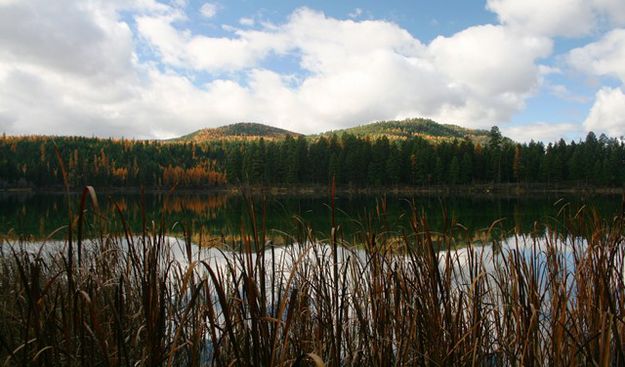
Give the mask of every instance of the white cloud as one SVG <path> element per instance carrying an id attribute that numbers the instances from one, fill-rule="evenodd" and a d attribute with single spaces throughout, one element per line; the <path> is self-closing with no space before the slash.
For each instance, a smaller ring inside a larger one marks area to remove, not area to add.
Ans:
<path id="1" fill-rule="evenodd" d="M 134 69 L 134 50 L 131 31 L 125 22 L 119 22 L 112 1 L 104 4 L 88 3 L 33 1 L 3 4 L 0 13 L 0 111 L 11 119 L 4 119 L 0 130 L 19 134 L 38 133 L 56 134 L 111 135 L 133 133 L 140 135 L 127 121 L 115 125 L 116 108 L 135 95 L 140 76 Z M 124 8 L 139 12 L 147 11 L 158 12 L 162 7 L 150 1 L 125 2 Z"/>
<path id="2" fill-rule="evenodd" d="M 613 136 L 623 135 L 625 131 L 625 96 L 622 87 L 625 82 L 625 42 L 625 29 L 616 29 L 605 34 L 597 41 L 580 48 L 570 51 L 566 58 L 567 62 L 574 68 L 593 77 L 613 77 L 621 82 L 621 88 L 602 87 L 596 94 L 594 103 L 583 124 L 587 131 L 593 131 L 597 133 L 606 133 Z"/>
<path id="3" fill-rule="evenodd" d="M 624 134 L 625 130 L 625 95 L 622 89 L 618 88 L 614 88 L 604 87 L 597 92 L 595 102 L 591 109 L 589 114 L 584 122 L 584 126 L 587 131 L 593 131 L 598 134 L 603 133 L 614 136 L 620 136 Z"/>
<path id="4" fill-rule="evenodd" d="M 606 34 L 598 41 L 573 50 L 567 56 L 567 60 L 570 65 L 579 70 L 595 76 L 613 76 L 625 83 L 625 29 L 616 29 Z"/>
<path id="5" fill-rule="evenodd" d="M 3 5 L 0 11 L 0 56 L 4 62 L 18 63 L 33 63 L 67 73 L 80 74 L 85 76 L 114 74 L 119 75 L 126 73 L 131 67 L 128 55 L 133 52 L 132 35 L 128 26 L 111 18 L 106 8 L 92 9 L 88 5 L 76 6 L 72 1 L 59 0 L 52 6 L 19 2 Z M 92 17 L 87 18 L 83 16 L 88 11 Z"/>
<path id="6" fill-rule="evenodd" d="M 244 26 L 253 26 L 255 25 L 255 21 L 253 18 L 247 17 L 243 17 L 239 19 L 239 24 L 243 25 Z"/>
<path id="7" fill-rule="evenodd" d="M 501 23 L 525 32 L 550 36 L 579 36 L 589 33 L 594 25 L 594 17 L 590 1 L 586 0 L 551 0 L 547 1 L 541 0 L 487 0 L 487 8 L 496 13 Z"/>
<path id="8" fill-rule="evenodd" d="M 501 23 L 523 33 L 530 34 L 537 34 L 547 36 L 559 36 L 574 37 L 587 35 L 594 31 L 599 24 L 606 20 L 612 25 L 625 25 L 625 2 L 621 0 L 551 0 L 547 1 L 541 0 L 487 0 L 486 8 L 497 14 Z"/>
<path id="9" fill-rule="evenodd" d="M 56 2 L 34 0 L 37 4 L 21 2 L 0 5 L 0 130 L 12 133 L 44 133 L 112 136 L 165 137 L 183 134 L 199 128 L 241 121 L 260 121 L 302 132 L 317 132 L 376 120 L 421 116 L 472 127 L 488 127 L 507 120 L 524 107 L 525 100 L 540 84 L 545 71 L 537 63 L 551 52 L 551 41 L 541 36 L 526 36 L 504 26 L 475 26 L 448 37 L 440 37 L 425 45 L 396 24 L 384 21 L 360 21 L 336 19 L 306 8 L 298 9 L 282 24 L 262 24 L 259 29 L 235 29 L 226 36 L 217 37 L 196 33 L 185 27 L 188 20 L 182 8 L 146 0 L 87 2 L 63 1 L 62 12 Z M 270 55 L 295 60 L 301 70 L 290 76 L 261 66 Z M 138 33 L 134 34 L 118 12 L 132 10 Z M 152 47 L 158 62 L 142 60 L 137 50 Z M 192 80 L 199 72 L 210 77 L 200 86 Z"/>
<path id="10" fill-rule="evenodd" d="M 439 113 L 433 116 L 438 120 L 485 127 L 505 121 L 524 107 L 525 99 L 533 93 L 541 83 L 542 72 L 536 61 L 541 58 L 548 56 L 551 51 L 551 42 L 546 38 L 521 36 L 501 26 L 486 25 L 469 28 L 450 37 L 437 37 L 429 46 L 428 50 L 437 69 L 446 76 L 450 87 L 460 91 L 463 98 L 462 104 L 444 106 Z"/>
<path id="11" fill-rule="evenodd" d="M 173 11 L 165 15 L 141 16 L 136 18 L 137 27 L 140 33 L 158 52 L 163 62 L 171 65 L 212 72 L 227 71 L 254 67 L 257 62 L 273 50 L 277 51 L 286 48 L 286 39 L 279 34 L 269 32 L 249 31 L 236 31 L 233 38 L 223 37 L 210 37 L 202 35 L 193 35 L 189 30 L 178 30 L 173 23 L 187 20 L 183 13 Z"/>
<path id="12" fill-rule="evenodd" d="M 536 122 L 538 123 L 529 123 L 518 126 L 502 126 L 501 128 L 502 134 L 518 142 L 541 141 L 545 143 L 554 142 L 562 138 L 566 140 L 574 140 L 578 138 L 582 135 L 582 130 L 580 124 L 566 123 Z"/>
<path id="13" fill-rule="evenodd" d="M 450 37 L 439 37 L 429 45 L 425 45 L 397 25 L 382 21 L 355 21 L 330 18 L 321 13 L 303 7 L 292 14 L 287 23 L 280 25 L 269 24 L 260 30 L 235 30 L 231 37 L 213 37 L 191 34 L 186 30 L 176 28 L 173 17 L 146 17 L 138 19 L 139 29 L 162 55 L 164 61 L 173 65 L 212 72 L 250 71 L 269 55 L 290 55 L 299 59 L 300 67 L 309 73 L 291 92 L 300 106 L 309 106 L 311 123 L 304 126 L 305 130 L 312 131 L 354 123 L 411 114 L 436 118 L 441 121 L 468 124 L 474 126 L 488 126 L 508 118 L 523 107 L 525 98 L 540 85 L 542 70 L 535 62 L 551 53 L 551 41 L 545 37 L 519 35 L 502 26 L 475 26 Z M 292 120 L 302 120 L 293 114 Z M 316 117 L 316 126 L 311 126 Z"/>
<path id="14" fill-rule="evenodd" d="M 625 2 L 621 0 L 592 0 L 593 4 L 600 13 L 611 21 L 612 25 L 620 26 L 621 25 L 625 25 Z"/>
<path id="15" fill-rule="evenodd" d="M 203 16 L 207 18 L 211 18 L 215 16 L 217 14 L 218 10 L 219 9 L 217 4 L 213 3 L 205 3 L 200 7 L 200 12 Z"/>
<path id="16" fill-rule="evenodd" d="M 498 95 L 508 93 L 525 93 L 532 90 L 537 84 L 540 70 L 534 61 L 547 56 L 551 53 L 551 42 L 548 38 L 520 36 L 501 26 L 486 25 L 471 27 L 450 37 L 438 37 L 431 44 L 429 48 L 434 60 L 435 64 L 453 80 L 465 84 L 478 93 L 485 95 Z"/>

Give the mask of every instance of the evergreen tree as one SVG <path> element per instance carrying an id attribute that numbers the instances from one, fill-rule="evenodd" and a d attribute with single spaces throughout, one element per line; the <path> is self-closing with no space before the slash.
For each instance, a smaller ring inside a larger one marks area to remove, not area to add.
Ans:
<path id="1" fill-rule="evenodd" d="M 399 184 L 401 177 L 401 154 L 400 150 L 398 146 L 393 143 L 389 148 L 389 152 L 388 157 L 386 163 L 386 175 L 385 173 L 386 180 L 386 184 L 396 185 Z"/>
<path id="2" fill-rule="evenodd" d="M 449 183 L 453 185 L 458 184 L 460 179 L 460 166 L 458 158 L 454 156 L 451 161 L 451 162 L 449 166 L 449 171 L 448 175 L 449 179 Z"/>
<path id="3" fill-rule="evenodd" d="M 469 153 L 466 151 L 463 155 L 462 161 L 460 167 L 460 182 L 464 184 L 470 183 L 472 180 L 473 166 L 471 157 Z"/>

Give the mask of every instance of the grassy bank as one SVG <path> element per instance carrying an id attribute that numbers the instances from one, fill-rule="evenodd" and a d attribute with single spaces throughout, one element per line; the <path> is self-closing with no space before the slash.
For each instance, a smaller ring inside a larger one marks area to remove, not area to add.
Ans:
<path id="1" fill-rule="evenodd" d="M 103 217 L 90 207 L 87 190 L 73 214 L 70 210 L 66 240 L 60 248 L 3 242 L 0 254 L 0 363 L 7 365 L 77 366 L 236 365 L 249 366 L 326 365 L 330 366 L 429 365 L 622 365 L 625 361 L 624 347 L 625 329 L 624 240 L 625 221 L 623 211 L 601 215 L 589 209 L 562 206 L 554 222 L 540 224 L 548 227 L 547 237 L 520 238 L 505 246 L 494 237 L 488 248 L 476 243 L 455 252 L 454 237 L 463 227 L 450 219 L 436 234 L 429 229 L 427 214 L 414 209 L 406 215 L 411 232 L 387 237 L 390 227 L 377 233 L 365 230 L 359 239 L 345 242 L 331 206 L 332 237 L 317 240 L 304 222 L 295 233 L 283 234 L 288 246 L 276 248 L 265 234 L 263 211 L 249 199 L 249 221 L 242 225 L 239 239 L 219 244 L 219 249 L 195 250 L 183 223 L 145 223 L 140 233 L 107 231 L 113 221 L 125 221 L 120 210 L 117 217 Z M 184 238 L 176 241 L 167 236 L 172 226 L 185 232 Z M 382 201 L 370 220 L 384 220 L 385 205 Z"/>

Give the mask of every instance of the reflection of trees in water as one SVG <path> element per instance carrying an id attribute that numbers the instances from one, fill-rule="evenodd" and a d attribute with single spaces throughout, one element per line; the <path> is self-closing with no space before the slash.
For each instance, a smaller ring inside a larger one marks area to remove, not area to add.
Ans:
<path id="1" fill-rule="evenodd" d="M 201 215 L 211 214 L 210 217 L 215 218 L 217 209 L 224 208 L 228 202 L 229 196 L 227 195 L 216 195 L 212 196 L 173 196 L 164 201 L 163 208 L 166 213 L 173 213 L 190 212 Z"/>
<path id="2" fill-rule="evenodd" d="M 110 230 L 122 230 L 117 205 L 133 231 L 140 231 L 142 227 L 142 205 L 145 210 L 145 215 L 148 226 L 159 225 L 162 214 L 166 214 L 172 223 L 179 222 L 192 229 L 194 233 L 202 231 L 207 238 L 240 234 L 242 225 L 249 227 L 248 206 L 240 196 L 191 194 L 146 194 L 143 200 L 140 195 L 126 194 L 99 194 L 100 213 L 109 219 L 108 223 Z M 484 235 L 495 220 L 503 219 L 491 232 L 499 236 L 518 234 L 543 234 L 544 227 L 534 228 L 535 222 L 552 223 L 550 217 L 556 217 L 560 207 L 553 204 L 558 198 L 487 198 L 465 197 L 415 197 L 414 202 L 418 212 L 426 215 L 431 232 L 446 233 L 453 232 L 456 239 L 470 241 L 476 240 L 489 241 L 490 236 Z M 313 230 L 318 239 L 329 238 L 331 215 L 327 197 L 269 197 L 265 199 L 254 198 L 259 223 L 264 223 L 268 236 L 279 237 L 279 232 L 295 233 L 299 230 L 300 220 Z M 31 235 L 38 238 L 44 238 L 61 226 L 67 226 L 67 201 L 64 195 L 31 195 L 27 197 L 12 197 L 0 196 L 0 234 L 5 234 L 13 228 L 15 235 Z M 371 220 L 369 214 L 375 213 L 380 199 L 373 196 L 351 196 L 336 199 L 336 218 L 347 241 L 369 231 L 379 232 L 391 229 L 401 236 L 402 229 L 408 232 L 410 228 L 409 219 L 410 206 L 413 200 L 402 197 L 387 197 L 383 215 Z M 610 197 L 599 197 L 584 201 L 571 197 L 570 211 L 584 204 L 596 207 L 603 213 L 609 213 L 619 206 L 620 201 Z M 62 230 L 55 238 L 60 239 L 67 234 Z M 77 208 L 73 206 L 73 213 L 77 214 Z"/>
<path id="3" fill-rule="evenodd" d="M 188 217 L 191 213 L 192 215 L 206 219 L 216 219 L 219 213 L 219 210 L 226 207 L 229 200 L 229 195 L 209 195 L 179 196 L 173 195 L 168 197 L 165 195 L 154 195 L 146 199 L 144 203 L 147 219 L 153 218 L 159 213 L 182 215 L 176 218 Z M 108 211 L 115 215 L 118 207 L 122 212 L 132 222 L 141 219 L 142 203 L 140 197 L 115 197 L 108 200 Z"/>

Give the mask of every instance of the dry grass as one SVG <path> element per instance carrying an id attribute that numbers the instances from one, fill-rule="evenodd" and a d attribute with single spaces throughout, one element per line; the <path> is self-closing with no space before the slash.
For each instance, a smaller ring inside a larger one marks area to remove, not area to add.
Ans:
<path id="1" fill-rule="evenodd" d="M 288 238 L 290 246 L 274 247 L 265 235 L 263 215 L 250 199 L 250 223 L 237 240 L 223 245 L 223 249 L 195 249 L 188 231 L 179 243 L 167 236 L 166 217 L 158 224 L 145 224 L 141 234 L 105 232 L 109 221 L 124 220 L 120 209 L 117 219 L 87 215 L 87 197 L 97 203 L 91 190 L 85 190 L 77 215 L 69 213 L 68 238 L 62 247 L 44 245 L 34 252 L 33 245 L 3 242 L 0 255 L 0 363 L 6 365 L 79 366 L 193 366 L 208 365 L 277 366 L 296 365 L 361 366 L 400 365 L 500 365 L 615 366 L 625 364 L 623 349 L 625 300 L 623 270 L 625 251 L 623 247 L 624 220 L 622 211 L 608 221 L 586 208 L 576 212 L 565 206 L 548 227 L 547 236 L 484 247 L 471 244 L 455 251 L 454 232 L 463 228 L 450 222 L 445 231 L 434 234 L 429 229 L 426 216 L 415 209 L 410 214 L 411 233 L 363 231 L 362 238 L 351 244 L 341 239 L 340 225 L 332 220 L 332 238 L 319 241 L 303 223 L 300 232 Z M 382 200 L 375 218 L 383 221 L 385 204 Z"/>

